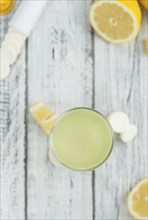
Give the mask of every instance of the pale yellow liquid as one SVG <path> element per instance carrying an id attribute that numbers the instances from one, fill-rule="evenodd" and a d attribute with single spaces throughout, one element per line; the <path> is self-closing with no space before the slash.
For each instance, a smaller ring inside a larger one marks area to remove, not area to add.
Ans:
<path id="1" fill-rule="evenodd" d="M 57 122 L 54 127 L 51 138 L 53 152 L 55 156 L 61 163 L 70 168 L 76 170 L 89 170 L 94 168 L 103 162 L 107 158 L 111 151 L 112 147 L 112 132 L 110 127 L 104 118 L 99 114 L 89 109 L 81 108 L 83 109 L 78 109 L 70 111 L 63 115 Z"/>

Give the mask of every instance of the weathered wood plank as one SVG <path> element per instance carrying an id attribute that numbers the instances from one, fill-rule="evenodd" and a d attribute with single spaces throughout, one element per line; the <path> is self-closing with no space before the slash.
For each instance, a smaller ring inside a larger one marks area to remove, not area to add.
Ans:
<path id="1" fill-rule="evenodd" d="M 90 1 L 50 1 L 43 16 L 30 37 L 28 47 L 29 51 L 28 56 L 28 68 L 29 98 L 29 104 L 37 100 L 41 101 L 50 107 L 59 114 L 70 108 L 78 106 L 92 106 L 92 76 L 93 74 L 91 36 L 88 23 L 88 10 Z M 85 174 L 74 173 L 67 170 L 61 170 L 52 166 L 48 160 L 48 139 L 29 115 L 28 118 L 29 121 L 28 134 L 28 219 L 75 219 L 92 219 L 92 182 L 91 173 Z"/>
<path id="2" fill-rule="evenodd" d="M 25 97 L 26 99 L 25 92 L 26 87 L 25 84 L 25 49 L 12 69 L 11 74 L 7 79 L 0 82 L 0 158 L 0 166 L 1 170 L 0 175 L 0 194 L 1 198 L 0 207 L 0 213 L 1 219 L 21 219 L 21 220 L 25 219 L 25 190 L 24 185 L 25 179 L 24 162 L 25 152 L 24 154 L 25 137 Z M 1 42 L 8 27 L 8 22 L 14 11 L 10 14 L 5 16 L 1 16 L 1 31 Z"/>
<path id="3" fill-rule="evenodd" d="M 148 66 L 147 57 L 144 55 L 143 40 L 147 35 L 146 22 L 146 13 L 144 13 L 141 31 L 137 39 L 127 45 L 110 45 L 99 38 L 95 36 L 95 105 L 96 109 L 107 115 L 108 114 L 113 111 L 118 110 L 124 111 L 128 113 L 131 121 L 137 125 L 139 130 L 138 135 L 135 140 L 127 144 L 124 144 L 118 141 L 115 142 L 113 152 L 109 160 L 101 167 L 96 172 L 96 179 L 95 183 L 96 195 L 96 220 L 113 220 L 117 219 L 126 220 L 131 218 L 128 215 L 125 201 L 127 192 L 128 192 L 133 184 L 148 173 L 147 167 L 147 158 L 148 154 L 147 147 L 147 80 Z"/>

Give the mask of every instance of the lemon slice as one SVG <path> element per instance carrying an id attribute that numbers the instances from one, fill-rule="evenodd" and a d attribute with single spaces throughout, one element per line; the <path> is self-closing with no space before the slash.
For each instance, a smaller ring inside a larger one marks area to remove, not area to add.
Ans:
<path id="1" fill-rule="evenodd" d="M 141 22 L 141 12 L 140 7 L 137 1 L 126 0 L 122 0 L 112 1 L 102 0 L 104 1 L 97 1 L 92 4 L 90 8 L 89 17 L 90 22 L 95 31 L 105 40 L 112 43 L 125 43 L 130 41 L 134 38 L 135 38 L 139 31 Z"/>
<path id="2" fill-rule="evenodd" d="M 55 114 L 47 107 L 42 104 L 41 102 L 36 102 L 38 103 L 35 103 L 31 106 L 29 110 L 33 117 L 40 126 L 44 131 L 45 133 L 49 135 L 53 125 L 57 118 Z"/>
<path id="3" fill-rule="evenodd" d="M 134 219 L 139 220 L 147 220 L 148 218 L 148 178 L 144 178 L 144 179 L 139 182 L 139 183 L 135 185 L 129 194 L 127 200 L 127 205 L 129 212 Z"/>

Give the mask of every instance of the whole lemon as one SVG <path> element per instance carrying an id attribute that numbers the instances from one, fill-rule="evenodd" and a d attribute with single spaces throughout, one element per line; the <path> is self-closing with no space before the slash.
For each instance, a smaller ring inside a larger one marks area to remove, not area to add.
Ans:
<path id="1" fill-rule="evenodd" d="M 148 9 L 148 0 L 139 0 L 140 2 L 147 11 Z"/>

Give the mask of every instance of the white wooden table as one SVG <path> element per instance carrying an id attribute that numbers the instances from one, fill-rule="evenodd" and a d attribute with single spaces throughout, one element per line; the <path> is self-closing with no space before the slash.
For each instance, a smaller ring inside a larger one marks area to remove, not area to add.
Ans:
<path id="1" fill-rule="evenodd" d="M 8 220 L 106 220 L 126 220 L 131 219 L 128 214 L 125 201 L 126 195 L 135 182 L 147 175 L 147 153 L 147 76 L 148 60 L 144 53 L 143 40 L 148 34 L 146 12 L 143 13 L 143 19 L 140 33 L 136 39 L 129 44 L 123 45 L 110 45 L 92 33 L 88 20 L 88 11 L 92 0 L 49 0 L 48 5 L 26 43 L 22 53 L 13 67 L 10 76 L 0 84 L 0 99 L 1 163 L 1 220 Z M 128 144 L 124 144 L 117 140 L 112 154 L 108 161 L 94 172 L 82 174 L 59 169 L 52 166 L 48 159 L 48 138 L 36 124 L 28 112 L 29 105 L 37 100 L 41 101 L 59 114 L 72 107 L 85 106 L 94 108 L 106 115 L 115 110 L 121 110 L 128 113 L 132 122 L 136 124 L 139 130 L 137 138 Z M 8 23 L 13 13 L 1 18 L 1 41 L 7 31 Z"/>

